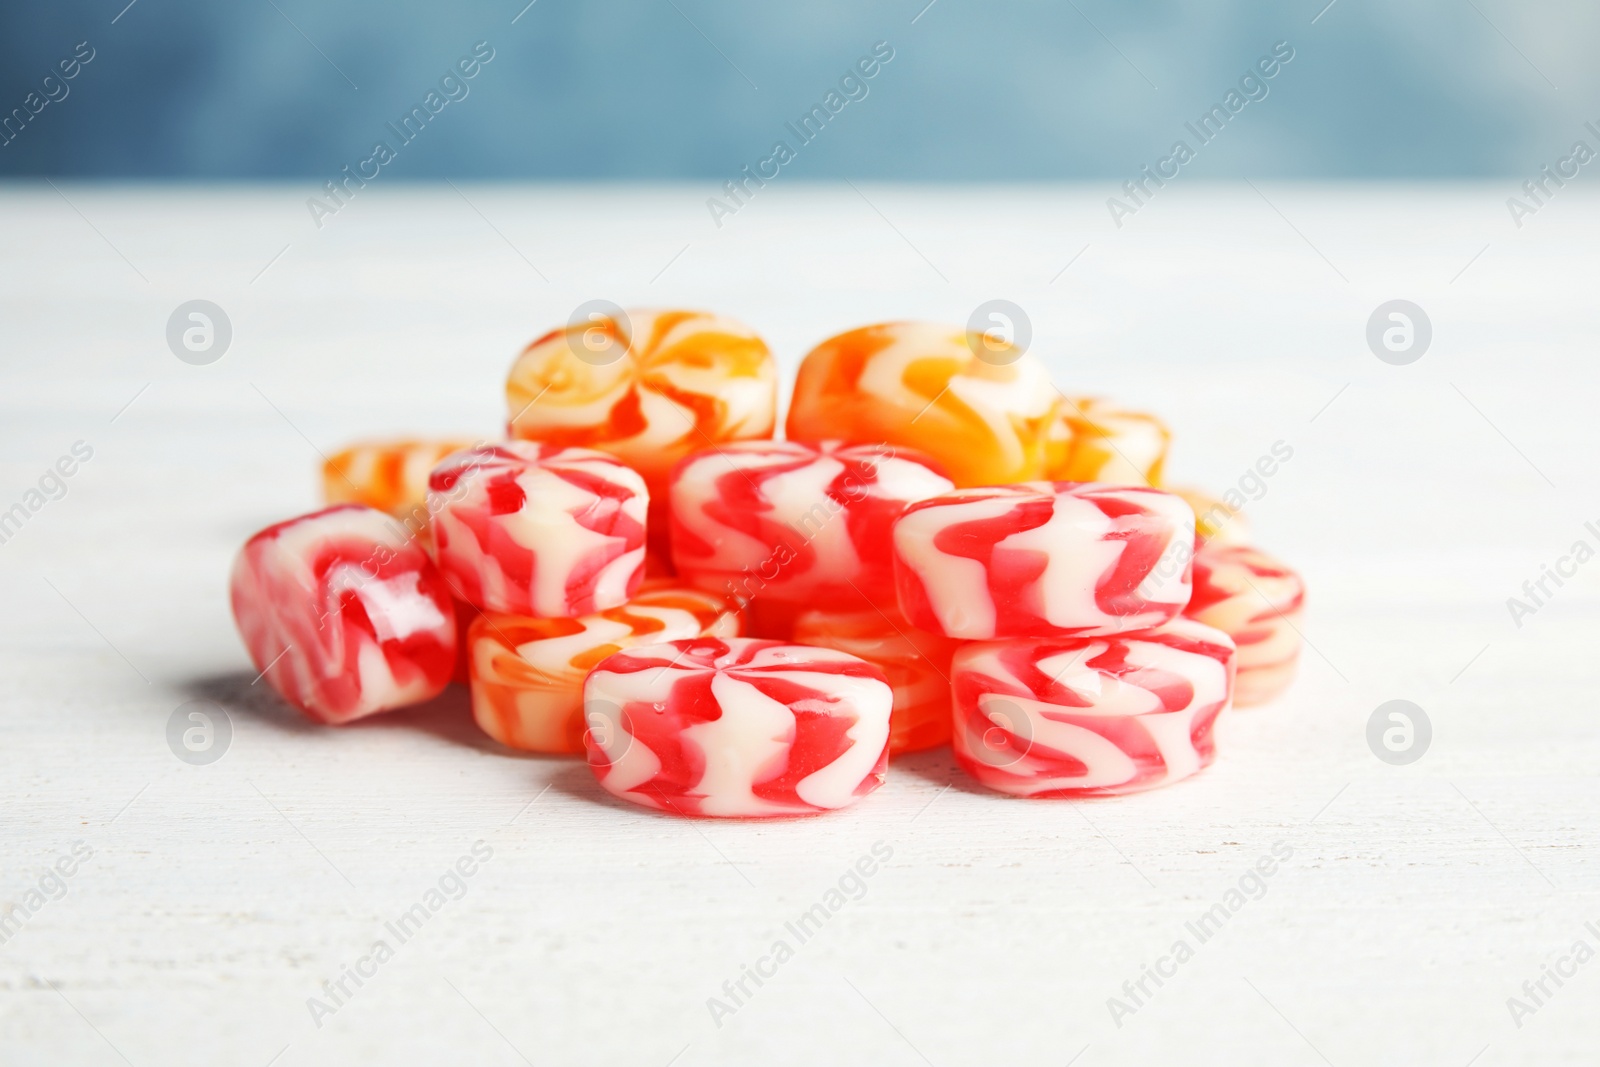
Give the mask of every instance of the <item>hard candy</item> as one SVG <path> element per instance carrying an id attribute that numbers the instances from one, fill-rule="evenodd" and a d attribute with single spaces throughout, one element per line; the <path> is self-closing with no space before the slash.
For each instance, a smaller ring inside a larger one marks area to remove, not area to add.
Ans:
<path id="1" fill-rule="evenodd" d="M 881 671 L 857 657 L 826 649 L 744 638 L 702 638 L 641 647 L 617 653 L 597 665 L 584 684 L 589 764 L 605 790 L 630 802 L 683 816 L 764 817 L 810 814 L 845 807 L 880 786 L 885 776 L 892 694 Z"/>
<path id="2" fill-rule="evenodd" d="M 1050 431 L 1046 475 L 1050 479 L 1127 485 L 1160 486 L 1171 435 L 1165 424 L 1152 414 L 1127 409 L 1099 398 L 1065 397 Z"/>
<path id="3" fill-rule="evenodd" d="M 1298 628 L 1304 605 L 1305 587 L 1298 573 L 1255 548 L 1221 545 L 1211 541 L 1196 554 L 1193 567 L 1193 596 L 1184 614 L 1228 634 L 1238 647 L 1234 704 L 1240 707 L 1260 705 L 1279 695 L 1292 681 L 1303 641 Z"/>
<path id="4" fill-rule="evenodd" d="M 647 491 L 640 475 L 608 455 L 592 450 L 514 441 L 452 454 L 431 473 L 428 502 L 434 555 L 454 595 L 484 610 L 544 617 L 573 617 L 622 605 L 636 592 L 643 577 Z"/>
<path id="5" fill-rule="evenodd" d="M 1212 724 L 1229 703 L 1234 671 L 1234 644 L 1226 634 L 1185 617 L 1163 626 L 1131 635 L 1055 640 L 1028 639 L 963 645 L 953 658 L 954 751 L 960 765 L 981 783 L 1000 792 L 1027 797 L 1109 795 L 1147 790 L 1191 776 L 1215 760 Z"/>
<path id="6" fill-rule="evenodd" d="M 253 663 L 277 692 L 312 719 L 335 725 L 437 696 L 449 682 L 456 653 L 456 619 L 447 586 L 426 553 L 391 516 L 361 505 L 341 505 L 270 526 L 249 539 L 234 562 L 230 585 L 232 613 Z"/>
<path id="7" fill-rule="evenodd" d="M 1033 483 L 959 490 L 910 505 L 894 526 L 895 567 L 900 610 L 915 627 L 967 640 L 1119 633 L 1157 626 L 1177 616 L 1189 599 L 1194 515 L 1183 499 L 1156 489 L 1062 482 Z"/>

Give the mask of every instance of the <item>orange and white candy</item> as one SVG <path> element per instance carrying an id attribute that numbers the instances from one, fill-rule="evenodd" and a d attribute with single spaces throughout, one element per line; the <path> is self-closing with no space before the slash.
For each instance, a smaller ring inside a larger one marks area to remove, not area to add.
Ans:
<path id="1" fill-rule="evenodd" d="M 1219 546 L 1246 546 L 1250 540 L 1250 527 L 1247 517 L 1237 508 L 1202 490 L 1186 487 L 1167 489 L 1187 501 L 1195 512 L 1197 544 L 1213 544 Z"/>
<path id="2" fill-rule="evenodd" d="M 1171 434 L 1163 422 L 1152 414 L 1126 409 L 1099 398 L 1066 397 L 1060 407 L 1060 413 L 1049 434 L 1047 477 L 1057 480 L 1160 487 Z"/>
<path id="3" fill-rule="evenodd" d="M 473 447 L 475 442 L 464 439 L 397 439 L 358 443 L 326 459 L 322 473 L 324 500 L 330 505 L 349 503 L 362 504 L 404 519 L 419 513 L 419 525 L 426 525 L 425 502 L 430 471 L 447 455 Z"/>
<path id="4" fill-rule="evenodd" d="M 937 460 L 958 487 L 1030 481 L 1045 477 L 1046 441 L 1060 399 L 1043 364 L 1032 354 L 999 341 L 994 335 L 969 332 L 961 327 L 919 322 L 895 322 L 862 327 L 825 340 L 807 355 L 800 366 L 787 421 L 787 435 L 791 440 L 884 443 L 916 449 Z"/>
<path id="5" fill-rule="evenodd" d="M 611 654 L 641 645 L 697 637 L 733 637 L 741 634 L 740 613 L 721 596 L 667 582 L 651 582 L 625 605 L 582 617 L 558 619 L 485 613 L 473 620 L 466 637 L 473 715 L 479 726 L 494 739 L 512 748 L 545 753 L 583 754 L 583 683 L 591 668 Z"/>
<path id="6" fill-rule="evenodd" d="M 510 437 L 602 450 L 642 473 L 655 503 L 651 519 L 651 557 L 663 563 L 668 557 L 666 507 L 668 479 L 674 463 L 690 453 L 733 440 L 772 438 L 776 423 L 777 367 L 765 342 L 748 327 L 732 319 L 701 311 L 615 309 L 594 314 L 548 333 L 529 344 L 513 364 L 506 385 Z"/>

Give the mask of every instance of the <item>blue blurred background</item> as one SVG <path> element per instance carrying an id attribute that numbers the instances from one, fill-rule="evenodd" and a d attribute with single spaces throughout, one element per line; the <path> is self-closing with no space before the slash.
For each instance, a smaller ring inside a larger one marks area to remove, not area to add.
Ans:
<path id="1" fill-rule="evenodd" d="M 399 143 L 387 125 L 412 110 L 479 41 L 494 52 L 391 165 L 400 178 L 723 179 L 767 157 L 786 131 L 881 41 L 894 53 L 786 170 L 806 179 L 1021 180 L 1126 177 L 1159 158 L 1279 40 L 1295 54 L 1193 165 L 1205 177 L 1527 177 L 1566 152 L 1589 119 L 1598 119 L 1600 11 L 1594 4 L 1473 0 L 1248 2 L 1244 0 L 1019 0 L 1007 4 L 964 0 L 734 4 L 709 0 L 487 0 L 318 3 L 314 0 L 7 1 L 0 8 L 0 115 L 11 116 L 0 154 L 0 175 L 216 179 L 328 177 L 371 156 L 376 141 Z M 81 41 L 94 56 L 63 80 Z"/>

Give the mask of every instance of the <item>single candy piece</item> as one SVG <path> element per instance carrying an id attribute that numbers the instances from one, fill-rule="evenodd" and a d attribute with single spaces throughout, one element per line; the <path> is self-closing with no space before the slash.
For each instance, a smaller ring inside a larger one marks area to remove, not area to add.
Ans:
<path id="1" fill-rule="evenodd" d="M 1160 486 L 1171 434 L 1165 424 L 1153 415 L 1123 408 L 1102 399 L 1067 397 L 1060 406 L 1059 416 L 1049 433 L 1047 477 L 1058 480 L 1099 482 L 1122 485 Z"/>
<path id="2" fill-rule="evenodd" d="M 1292 680 L 1303 641 L 1298 626 L 1304 603 L 1305 587 L 1300 575 L 1255 548 L 1220 545 L 1212 541 L 1196 554 L 1193 565 L 1193 596 L 1183 614 L 1227 633 L 1238 647 L 1235 705 L 1241 707 L 1262 705 L 1281 693 Z"/>
<path id="3" fill-rule="evenodd" d="M 963 645 L 952 662 L 954 713 L 953 749 L 961 766 L 984 786 L 1012 795 L 1032 797 L 1088 796 L 1139 792 L 1183 779 L 1209 765 L 1216 755 L 1211 731 L 1216 717 L 1228 706 L 1234 674 L 1234 645 L 1225 633 L 1182 617 L 1161 627 L 1130 635 L 1056 640 L 1028 639 Z"/>
<path id="4" fill-rule="evenodd" d="M 639 645 L 706 636 L 735 637 L 741 632 L 739 611 L 720 596 L 666 582 L 648 582 L 628 604 L 574 619 L 546 619 L 489 613 L 476 617 L 467 637 L 473 714 L 479 726 L 492 737 L 511 748 L 548 753 L 584 753 L 583 684 L 590 670 L 609 655 Z"/>
<path id="5" fill-rule="evenodd" d="M 573 617 L 621 605 L 634 594 L 643 578 L 647 493 L 641 475 L 609 456 L 596 451 L 516 441 L 455 453 L 432 471 L 428 500 L 434 555 L 454 595 L 488 611 L 547 617 Z"/>
<path id="6" fill-rule="evenodd" d="M 668 480 L 674 464 L 693 451 L 739 439 L 771 438 L 775 427 L 777 404 L 777 367 L 764 341 L 743 323 L 704 311 L 631 309 L 611 316 L 596 312 L 589 320 L 551 331 L 531 343 L 515 361 L 506 384 L 510 437 L 592 448 L 612 454 L 643 474 L 652 497 L 650 541 L 659 561 L 670 559 L 666 510 Z"/>
<path id="7" fill-rule="evenodd" d="M 969 333 L 957 327 L 917 322 L 901 322 L 862 327 L 825 340 L 808 354 L 800 366 L 787 421 L 787 435 L 792 440 L 882 442 L 919 450 L 934 458 L 959 487 L 1034 480 L 1045 475 L 1045 442 L 1060 399 L 1043 364 L 1033 354 L 999 343 L 991 334 Z"/>
<path id="8" fill-rule="evenodd" d="M 584 685 L 587 757 L 604 790 L 631 802 L 683 815 L 734 817 L 792 816 L 842 808 L 881 785 L 885 777 L 892 694 L 882 672 L 860 658 L 831 650 L 748 638 L 703 638 L 640 647 L 612 655 L 594 668 Z"/>
<path id="9" fill-rule="evenodd" d="M 1220 546 L 1249 544 L 1250 526 L 1247 518 L 1238 508 L 1201 490 L 1190 488 L 1171 488 L 1169 491 L 1181 496 L 1195 511 L 1197 546 L 1209 543 Z"/>
<path id="10" fill-rule="evenodd" d="M 237 626 L 255 666 L 278 693 L 315 720 L 335 724 L 431 699 L 449 683 L 456 652 L 456 619 L 447 586 L 426 553 L 390 515 L 358 505 L 341 505 L 271 526 L 250 537 L 235 560 L 231 577 L 231 604 Z"/>
<path id="11" fill-rule="evenodd" d="M 970 640 L 1122 633 L 1157 626 L 1177 616 L 1189 599 L 1194 515 L 1180 497 L 1154 489 L 1064 482 L 1035 483 L 960 490 L 911 505 L 894 526 L 895 564 L 900 610 L 914 626 L 955 638 Z"/>
<path id="12" fill-rule="evenodd" d="M 327 459 L 322 472 L 324 498 L 328 504 L 359 503 L 407 520 L 418 530 L 426 527 L 427 513 L 424 507 L 430 471 L 446 456 L 474 446 L 475 442 L 466 440 L 401 440 L 362 443 L 348 448 Z"/>
<path id="13" fill-rule="evenodd" d="M 912 627 L 896 613 L 808 611 L 797 618 L 791 632 L 795 643 L 833 649 L 857 656 L 882 669 L 893 691 L 889 755 L 926 749 L 950 742 L 951 712 L 950 660 L 959 643 Z"/>
<path id="14" fill-rule="evenodd" d="M 785 441 L 735 442 L 690 456 L 678 465 L 671 484 L 672 542 L 676 569 L 687 582 L 750 602 L 761 616 L 791 616 L 806 608 L 825 605 L 836 610 L 860 610 L 894 603 L 891 533 L 893 524 L 908 504 L 949 490 L 953 485 L 926 457 L 882 444 L 845 446 L 830 441 L 817 445 Z"/>

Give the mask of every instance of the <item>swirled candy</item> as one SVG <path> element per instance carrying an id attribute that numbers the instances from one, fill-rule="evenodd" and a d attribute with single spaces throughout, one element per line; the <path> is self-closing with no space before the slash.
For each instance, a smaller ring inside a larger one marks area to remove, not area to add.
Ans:
<path id="1" fill-rule="evenodd" d="M 1033 483 L 959 490 L 910 505 L 894 526 L 895 569 L 900 610 L 916 628 L 968 640 L 1120 633 L 1157 626 L 1177 616 L 1189 599 L 1195 516 L 1183 499 L 1155 489 L 1066 482 Z"/>
<path id="2" fill-rule="evenodd" d="M 1303 641 L 1298 626 L 1304 603 L 1305 587 L 1300 575 L 1266 554 L 1250 547 L 1220 545 L 1211 541 L 1196 554 L 1193 565 L 1193 596 L 1183 614 L 1227 633 L 1238 647 L 1235 705 L 1242 707 L 1266 703 L 1284 690 L 1292 680 Z"/>
<path id="3" fill-rule="evenodd" d="M 1102 399 L 1066 397 L 1059 409 L 1059 417 L 1049 431 L 1047 477 L 1057 480 L 1099 482 L 1122 485 L 1160 486 L 1171 433 L 1162 421 L 1151 414 L 1125 409 Z"/>
<path id="4" fill-rule="evenodd" d="M 1043 364 L 1034 355 L 1000 343 L 993 335 L 969 333 L 957 327 L 917 322 L 899 322 L 862 327 L 825 340 L 806 356 L 800 367 L 787 420 L 787 436 L 792 440 L 878 442 L 918 450 L 934 458 L 958 486 L 1020 482 L 1045 476 L 1045 445 L 1059 399 Z"/>
<path id="5" fill-rule="evenodd" d="M 1197 546 L 1208 543 L 1223 546 L 1249 544 L 1250 528 L 1247 517 L 1235 507 L 1199 489 L 1174 487 L 1169 490 L 1188 502 L 1196 515 Z"/>
<path id="6" fill-rule="evenodd" d="M 841 612 L 812 610 L 799 615 L 792 628 L 792 638 L 795 643 L 829 648 L 855 655 L 882 669 L 893 691 L 889 755 L 926 749 L 948 743 L 951 730 L 951 697 L 949 666 L 958 642 L 917 630 L 892 611 Z"/>
<path id="7" fill-rule="evenodd" d="M 341 505 L 270 526 L 249 538 L 233 564 L 230 594 L 235 622 L 255 666 L 278 693 L 313 720 L 336 724 L 430 699 L 449 683 L 456 652 L 456 620 L 447 586 L 429 558 L 394 518 L 366 506 Z"/>
<path id="8" fill-rule="evenodd" d="M 621 313 L 603 314 L 550 332 L 532 342 L 515 361 L 506 384 L 510 436 L 558 445 L 593 448 L 612 454 L 643 474 L 655 504 L 650 523 L 653 558 L 664 563 L 669 557 L 666 510 L 668 480 L 674 464 L 689 453 L 733 440 L 771 438 L 776 423 L 777 367 L 764 341 L 745 325 L 725 317 L 699 311 L 634 309 Z"/>
<path id="9" fill-rule="evenodd" d="M 649 582 L 625 605 L 578 618 L 546 619 L 491 613 L 480 615 L 470 626 L 467 641 L 473 714 L 479 726 L 492 737 L 511 748 L 548 753 L 583 753 L 582 686 L 590 670 L 609 655 L 639 645 L 706 636 L 737 637 L 741 629 L 739 612 L 720 596 L 666 582 Z"/>
<path id="10" fill-rule="evenodd" d="M 951 482 L 924 457 L 881 444 L 844 446 L 831 442 L 816 445 L 785 441 L 736 442 L 698 453 L 679 463 L 670 486 L 673 560 L 680 576 L 691 583 L 751 602 L 760 616 L 781 616 L 821 605 L 854 610 L 894 603 L 891 526 L 908 504 L 951 489 Z"/>
<path id="11" fill-rule="evenodd" d="M 434 555 L 453 593 L 483 610 L 543 617 L 573 617 L 625 604 L 643 580 L 647 494 L 641 475 L 606 454 L 591 450 L 513 441 L 452 454 L 431 473 L 428 499 Z"/>
<path id="12" fill-rule="evenodd" d="M 1227 634 L 1182 616 L 1161 627 L 1130 635 L 1054 640 L 1031 639 L 967 644 L 957 651 L 952 664 L 954 713 L 953 748 L 959 764 L 982 784 L 1003 793 L 1027 797 L 1089 796 L 1139 792 L 1184 779 L 1209 765 L 1216 758 L 1212 730 L 1216 717 L 1228 706 L 1234 674 L 1234 646 Z"/>
<path id="13" fill-rule="evenodd" d="M 701 638 L 640 647 L 618 653 L 598 663 L 584 684 L 588 761 L 604 790 L 635 804 L 689 816 L 762 817 L 809 814 L 845 807 L 881 785 L 885 775 L 893 694 L 881 671 L 859 658 L 833 650 L 747 638 Z"/>
<path id="14" fill-rule="evenodd" d="M 475 442 L 464 440 L 434 440 L 400 439 L 387 441 L 362 443 L 342 450 L 325 461 L 322 474 L 324 498 L 328 504 L 357 503 L 383 511 L 403 519 L 417 518 L 416 528 L 426 525 L 425 503 L 429 474 L 439 462 L 452 453 L 473 447 Z"/>

